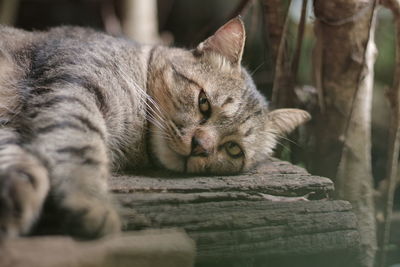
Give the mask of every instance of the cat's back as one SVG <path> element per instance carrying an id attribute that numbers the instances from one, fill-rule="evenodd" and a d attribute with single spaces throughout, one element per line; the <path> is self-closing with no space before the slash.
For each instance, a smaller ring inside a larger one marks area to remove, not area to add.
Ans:
<path id="1" fill-rule="evenodd" d="M 0 121 L 8 121 L 9 117 L 14 116 L 11 114 L 18 112 L 21 101 L 18 85 L 19 83 L 27 74 L 31 64 L 31 58 L 30 56 L 35 40 L 41 38 L 41 34 L 35 34 L 22 30 L 0 25 Z"/>
<path id="2" fill-rule="evenodd" d="M 35 34 L 23 30 L 10 27 L 4 25 L 0 25 L 0 52 L 3 57 L 5 53 L 9 54 L 10 53 L 17 52 L 17 51 L 26 47 L 30 45 L 35 38 Z M 39 38 L 40 33 L 36 36 Z"/>
<path id="3" fill-rule="evenodd" d="M 66 64 L 74 62 L 76 65 L 81 64 L 93 63 L 92 58 L 121 60 L 125 59 L 123 51 L 139 49 L 139 45 L 132 41 L 122 38 L 117 38 L 89 28 L 69 26 L 65 26 L 53 28 L 47 31 L 39 31 L 31 32 L 10 27 L 4 26 L 0 26 L 0 57 L 3 61 L 7 60 L 9 65 L 17 64 L 20 68 L 29 67 L 34 69 L 38 62 L 40 66 L 44 64 L 50 64 L 55 61 Z"/>
<path id="4" fill-rule="evenodd" d="M 64 44 L 75 45 L 79 43 L 82 46 L 89 44 L 97 45 L 104 42 L 108 45 L 112 46 L 124 40 L 123 38 L 116 38 L 90 28 L 71 26 L 64 26 L 51 28 L 46 31 L 28 31 L 3 25 L 0 25 L 0 48 L 9 50 L 10 51 L 16 51 L 33 45 L 37 45 L 36 49 L 43 48 L 43 45 L 47 47 L 53 45 L 56 49 L 57 45 Z M 37 46 L 41 44 L 41 47 Z"/>
<path id="5" fill-rule="evenodd" d="M 68 50 L 76 50 L 79 46 L 82 53 L 85 49 L 85 44 L 81 41 L 90 39 L 95 40 L 92 36 L 96 33 L 88 29 L 73 27 L 63 27 L 55 28 L 49 31 L 43 32 L 31 32 L 2 25 L 0 25 L 0 77 L 8 76 L 8 77 L 17 75 L 21 77 L 23 76 L 28 77 L 29 73 L 35 66 L 36 61 L 44 57 L 44 60 L 51 56 L 54 57 L 58 54 L 68 55 Z"/>
<path id="6" fill-rule="evenodd" d="M 4 122 L 18 124 L 19 118 L 27 118 L 29 112 L 42 103 L 50 102 L 57 96 L 61 95 L 64 99 L 72 98 L 91 106 L 95 105 L 100 112 L 108 130 L 108 144 L 112 149 L 119 146 L 119 139 L 133 140 L 133 147 L 141 147 L 146 111 L 143 104 L 146 96 L 147 69 L 149 56 L 151 47 L 138 44 L 128 39 L 115 37 L 87 28 L 66 26 L 54 28 L 44 32 L 31 32 L 5 27 L 0 27 L 0 69 L 0 125 Z"/>
<path id="7" fill-rule="evenodd" d="M 21 81 L 26 81 L 31 84 L 38 84 L 41 80 L 62 75 L 72 77 L 84 77 L 91 80 L 95 80 L 105 86 L 109 86 L 108 82 L 115 73 L 115 69 L 124 67 L 134 69 L 131 65 L 141 60 L 137 58 L 141 48 L 138 44 L 123 38 L 116 38 L 89 28 L 66 26 L 53 28 L 48 31 L 31 32 L 0 25 L 0 96 L 17 95 L 17 84 L 21 84 Z M 6 105 L 5 101 L 0 101 L 0 108 Z"/>
<path id="8" fill-rule="evenodd" d="M 117 38 L 89 28 L 70 26 L 54 27 L 46 32 L 39 33 L 39 36 L 43 36 L 43 38 L 39 38 L 35 40 L 37 45 L 36 50 L 46 50 L 47 53 L 53 53 L 62 51 L 63 55 L 68 55 L 70 53 L 79 52 L 81 56 L 94 52 L 99 53 L 102 49 L 104 52 L 113 51 L 128 45 L 128 41 L 121 38 Z"/>

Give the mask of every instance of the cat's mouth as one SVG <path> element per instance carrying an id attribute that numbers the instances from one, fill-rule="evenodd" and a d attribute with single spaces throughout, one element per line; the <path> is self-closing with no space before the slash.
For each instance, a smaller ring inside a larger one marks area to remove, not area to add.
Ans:
<path id="1" fill-rule="evenodd" d="M 177 170 L 184 173 L 203 173 L 206 171 L 204 170 L 201 171 L 199 170 L 196 171 L 197 168 L 195 168 L 195 161 L 199 161 L 200 159 L 200 157 L 195 155 L 192 153 L 187 154 L 183 154 L 175 150 L 174 147 L 171 146 L 167 144 L 169 149 L 170 149 L 171 153 L 173 153 L 179 158 L 183 165 L 182 169 Z M 164 167 L 168 168 L 169 167 L 164 166 Z M 203 160 L 204 162 L 204 157 Z"/>
<path id="2" fill-rule="evenodd" d="M 187 173 L 202 172 L 207 171 L 200 167 L 205 165 L 206 158 L 201 157 L 193 155 L 190 150 L 188 153 L 183 153 L 185 149 L 177 149 L 174 144 L 172 144 L 165 139 L 159 134 L 153 134 L 151 137 L 151 149 L 154 157 L 155 155 L 156 163 L 162 167 L 173 171 Z"/>

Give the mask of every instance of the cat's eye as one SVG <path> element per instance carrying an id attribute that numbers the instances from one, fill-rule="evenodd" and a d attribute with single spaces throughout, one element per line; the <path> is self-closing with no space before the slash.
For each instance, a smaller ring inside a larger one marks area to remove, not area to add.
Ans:
<path id="1" fill-rule="evenodd" d="M 211 111 L 211 107 L 207 97 L 204 91 L 202 90 L 199 95 L 198 103 L 200 112 L 205 116 L 209 117 Z"/>
<path id="2" fill-rule="evenodd" d="M 225 148 L 225 149 L 228 154 L 229 155 L 234 158 L 237 158 L 242 156 L 243 154 L 243 152 L 239 145 L 234 142 L 228 142 L 224 144 Z"/>

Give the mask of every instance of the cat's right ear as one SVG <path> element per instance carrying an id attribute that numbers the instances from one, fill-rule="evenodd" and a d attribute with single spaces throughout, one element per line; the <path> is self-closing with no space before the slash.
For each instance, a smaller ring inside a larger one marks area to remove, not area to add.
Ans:
<path id="1" fill-rule="evenodd" d="M 272 131 L 280 136 L 280 135 L 287 134 L 294 130 L 295 128 L 311 119 L 311 115 L 307 112 L 299 109 L 294 109 L 286 108 L 284 109 L 277 109 L 267 113 L 267 121 L 266 126 L 270 132 L 272 129 Z"/>
<path id="2" fill-rule="evenodd" d="M 238 66 L 240 65 L 243 53 L 245 41 L 245 31 L 244 24 L 240 17 L 236 17 L 225 24 L 216 31 L 214 35 L 211 36 L 207 39 L 198 45 L 194 53 L 197 55 L 202 55 L 208 53 L 213 53 L 217 55 L 221 56 L 231 63 L 232 66 Z"/>

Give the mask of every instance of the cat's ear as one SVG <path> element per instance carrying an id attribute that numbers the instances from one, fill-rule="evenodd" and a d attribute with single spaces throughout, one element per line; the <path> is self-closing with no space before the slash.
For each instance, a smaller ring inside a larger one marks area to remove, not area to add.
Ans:
<path id="1" fill-rule="evenodd" d="M 242 56 L 244 48 L 245 40 L 245 31 L 244 24 L 240 17 L 236 17 L 225 24 L 216 31 L 215 34 L 211 36 L 196 47 L 195 53 L 199 54 L 203 54 L 208 52 L 212 52 L 222 56 L 230 62 L 233 66 L 238 65 L 241 63 Z"/>
<path id="2" fill-rule="evenodd" d="M 311 117 L 309 113 L 303 110 L 297 109 L 277 109 L 267 113 L 267 127 L 271 130 L 280 135 L 289 133 L 295 129 L 295 128 L 311 119 Z"/>

